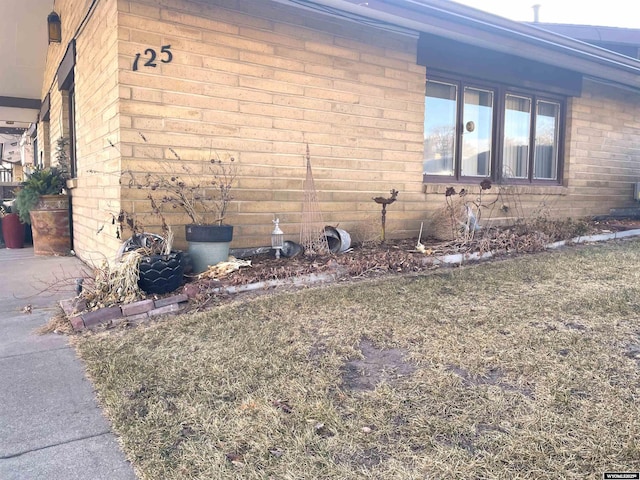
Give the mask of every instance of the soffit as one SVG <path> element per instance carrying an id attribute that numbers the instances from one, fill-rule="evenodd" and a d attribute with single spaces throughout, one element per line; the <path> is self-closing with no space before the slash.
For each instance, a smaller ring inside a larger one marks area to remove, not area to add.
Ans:
<path id="1" fill-rule="evenodd" d="M 47 47 L 47 15 L 53 10 L 53 0 L 0 0 L 0 129 L 13 128 L 23 128 L 36 119 L 39 108 L 37 104 L 40 98 L 45 66 Z"/>

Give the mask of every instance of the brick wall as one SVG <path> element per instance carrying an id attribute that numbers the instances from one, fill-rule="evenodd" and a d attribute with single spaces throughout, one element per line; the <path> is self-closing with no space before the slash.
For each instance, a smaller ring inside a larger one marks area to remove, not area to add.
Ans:
<path id="1" fill-rule="evenodd" d="M 197 171 L 213 156 L 237 158 L 239 175 L 227 221 L 235 226 L 234 246 L 268 245 L 273 215 L 278 216 L 288 239 L 296 240 L 300 230 L 306 148 L 309 144 L 316 187 L 325 222 L 348 230 L 356 241 L 372 238 L 379 233 L 380 207 L 370 199 L 399 189 L 399 200 L 387 209 L 387 234 L 398 237 L 416 236 L 422 220 L 428 235 L 435 214 L 443 210 L 446 185 L 422 184 L 424 100 L 424 68 L 416 65 L 416 39 L 273 3 L 254 0 L 102 0 L 77 37 L 76 90 L 79 176 L 73 193 L 76 249 L 83 258 L 114 252 L 118 243 L 110 218 L 121 206 L 137 216 L 151 230 L 159 229 L 143 191 L 118 187 L 118 171 L 170 173 L 185 166 Z M 583 98 L 569 100 L 563 186 L 493 188 L 486 201 L 496 201 L 489 213 L 499 221 L 547 212 L 555 216 L 578 216 L 608 212 L 610 208 L 632 205 L 631 194 L 639 172 L 635 160 L 640 119 L 634 112 L 639 104 L 628 93 L 586 81 Z M 64 131 L 64 94 L 53 88 L 51 95 L 50 144 Z M 82 0 L 59 0 L 64 32 L 76 29 L 86 2 Z M 65 48 L 53 45 L 49 52 L 44 91 L 50 85 Z M 155 67 L 144 66 L 146 49 L 159 50 L 168 44 L 174 59 L 164 64 L 158 55 Z M 189 221 L 185 216 L 171 212 L 166 219 L 175 227 L 178 247 L 185 246 L 181 225 Z M 135 72 L 132 67 L 136 54 L 142 54 Z"/>
<path id="2" fill-rule="evenodd" d="M 73 207 L 74 247 L 80 258 L 91 261 L 98 261 L 106 257 L 112 257 L 119 245 L 110 216 L 120 210 L 119 173 L 120 169 L 118 104 L 119 93 L 117 82 L 117 0 L 103 0 L 98 2 L 93 12 L 87 16 L 91 2 L 83 0 L 57 0 L 56 10 L 61 16 L 63 37 L 61 44 L 51 44 L 48 52 L 43 92 L 43 97 L 50 94 L 50 119 L 47 126 L 42 122 L 39 129 L 39 147 L 47 165 L 55 163 L 54 154 L 57 140 L 61 137 L 69 137 L 69 109 L 68 92 L 58 89 L 57 69 L 65 53 L 68 44 L 75 34 L 76 45 L 75 86 L 75 125 L 77 168 L 77 178 L 72 182 L 71 194 Z"/>
<path id="3" fill-rule="evenodd" d="M 299 236 L 305 173 L 305 151 L 308 143 L 321 210 L 326 224 L 339 224 L 346 229 L 377 229 L 380 208 L 370 198 L 387 194 L 392 187 L 400 191 L 400 201 L 389 208 L 388 230 L 400 235 L 416 233 L 424 203 L 421 185 L 422 133 L 424 94 L 424 69 L 416 65 L 416 40 L 267 2 L 247 1 L 214 1 L 199 3 L 176 0 L 166 7 L 167 2 L 138 0 L 120 3 L 119 29 L 120 45 L 120 105 L 123 145 L 129 146 L 131 155 L 123 157 L 123 167 L 138 171 L 156 167 L 159 160 L 175 162 L 174 150 L 185 164 L 194 165 L 216 154 L 236 157 L 240 174 L 227 221 L 235 226 L 234 245 L 268 245 L 272 216 L 277 215 L 289 239 Z M 136 53 L 170 44 L 174 61 L 133 71 L 131 65 Z M 145 199 L 125 190 L 133 210 L 145 211 Z M 174 224 L 185 223 L 186 219 L 173 216 Z"/>
<path id="4" fill-rule="evenodd" d="M 640 181 L 640 96 L 625 90 L 585 80 L 582 97 L 572 99 L 570 109 L 571 117 L 567 125 L 569 162 L 566 174 L 569 188 L 569 206 L 567 214 L 574 216 L 601 214 L 608 214 L 611 209 L 638 206 L 633 200 L 634 183 Z"/>
<path id="5" fill-rule="evenodd" d="M 119 133 L 120 123 L 118 110 L 119 90 L 117 77 L 118 71 L 117 0 L 102 0 L 77 39 L 76 88 L 77 168 L 77 186 L 73 191 L 74 247 L 83 258 L 99 259 L 104 255 L 111 258 L 117 250 L 120 242 L 116 237 L 115 228 L 110 219 L 120 211 L 120 152 Z"/>

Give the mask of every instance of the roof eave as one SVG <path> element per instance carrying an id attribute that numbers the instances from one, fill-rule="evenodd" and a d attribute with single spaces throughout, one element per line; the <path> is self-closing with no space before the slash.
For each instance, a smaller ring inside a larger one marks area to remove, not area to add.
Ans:
<path id="1" fill-rule="evenodd" d="M 294 4 L 308 6 L 313 4 L 388 23 L 420 32 L 428 33 L 501 52 L 513 54 L 559 67 L 568 68 L 588 76 L 602 79 L 640 89 L 640 61 L 579 41 L 525 24 L 513 21 L 445 0 L 370 0 L 366 3 L 358 0 L 295 0 Z"/>

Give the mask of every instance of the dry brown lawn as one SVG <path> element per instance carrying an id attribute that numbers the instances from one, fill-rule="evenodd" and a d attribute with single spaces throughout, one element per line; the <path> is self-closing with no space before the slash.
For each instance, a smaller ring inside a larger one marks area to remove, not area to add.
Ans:
<path id="1" fill-rule="evenodd" d="M 601 478 L 604 471 L 640 471 L 640 240 L 571 248 L 449 270 L 242 299 L 201 314 L 185 315 L 138 328 L 86 335 L 76 338 L 76 346 L 95 385 L 98 397 L 138 474 L 142 479 L 570 479 Z"/>

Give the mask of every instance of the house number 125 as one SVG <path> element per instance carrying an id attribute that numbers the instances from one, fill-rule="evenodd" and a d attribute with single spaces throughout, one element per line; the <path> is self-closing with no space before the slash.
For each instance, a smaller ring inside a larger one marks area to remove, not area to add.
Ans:
<path id="1" fill-rule="evenodd" d="M 146 60 L 142 66 L 149 67 L 156 67 L 157 65 L 156 59 L 158 56 L 157 51 L 151 48 L 147 48 L 144 52 L 144 55 L 149 57 L 142 59 Z M 165 63 L 169 63 L 173 60 L 173 55 L 171 51 L 170 52 L 171 45 L 162 45 L 160 52 L 161 55 L 166 55 L 166 58 L 161 58 L 159 62 Z M 141 53 L 137 53 L 134 61 L 132 70 L 137 72 L 138 68 L 138 64 L 141 57 Z"/>

